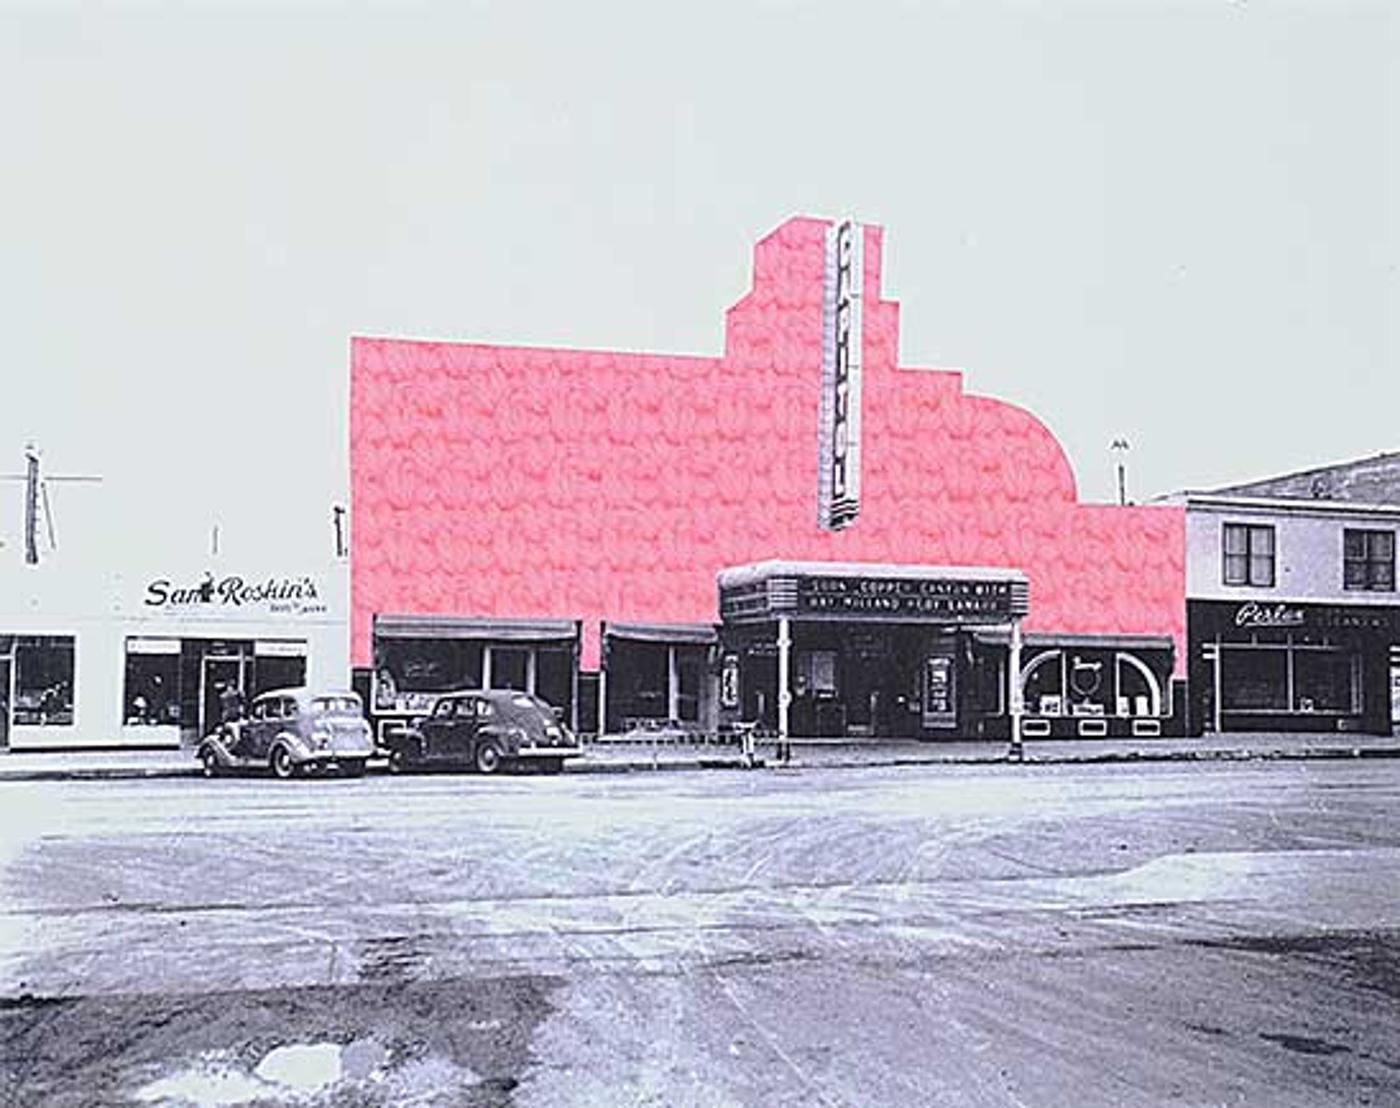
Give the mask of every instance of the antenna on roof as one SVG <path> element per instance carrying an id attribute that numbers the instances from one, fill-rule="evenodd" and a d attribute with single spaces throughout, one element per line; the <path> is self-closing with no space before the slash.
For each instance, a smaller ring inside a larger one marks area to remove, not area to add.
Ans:
<path id="1" fill-rule="evenodd" d="M 1117 459 L 1116 468 L 1119 505 L 1127 505 L 1125 475 L 1125 457 L 1131 446 L 1126 438 L 1120 437 L 1113 441 L 1110 448 Z"/>

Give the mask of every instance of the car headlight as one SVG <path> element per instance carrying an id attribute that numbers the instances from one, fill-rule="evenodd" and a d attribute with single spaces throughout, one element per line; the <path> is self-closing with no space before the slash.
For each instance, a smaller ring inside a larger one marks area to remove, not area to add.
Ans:
<path id="1" fill-rule="evenodd" d="M 331 741 L 332 735 L 329 729 L 321 726 L 317 726 L 312 728 L 311 737 L 314 746 L 319 749 L 323 749 L 329 745 Z"/>

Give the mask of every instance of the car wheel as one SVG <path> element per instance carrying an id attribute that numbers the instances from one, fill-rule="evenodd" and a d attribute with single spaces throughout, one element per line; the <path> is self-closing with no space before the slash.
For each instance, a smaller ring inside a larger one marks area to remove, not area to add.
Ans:
<path id="1" fill-rule="evenodd" d="M 502 767 L 502 754 L 500 748 L 491 742 L 483 742 L 476 747 L 474 761 L 475 767 L 478 773 L 489 775 L 495 773 Z"/>
<path id="2" fill-rule="evenodd" d="M 280 745 L 274 749 L 271 759 L 271 766 L 273 774 L 280 779 L 290 779 L 296 773 L 296 765 L 288 748 Z"/>
<path id="3" fill-rule="evenodd" d="M 205 778 L 217 777 L 221 769 L 217 755 L 211 747 L 205 747 L 201 753 L 200 758 L 202 773 Z"/>
<path id="4" fill-rule="evenodd" d="M 394 748 L 388 755 L 387 763 L 388 773 L 395 775 L 401 775 L 407 772 L 409 766 L 404 748 Z"/>

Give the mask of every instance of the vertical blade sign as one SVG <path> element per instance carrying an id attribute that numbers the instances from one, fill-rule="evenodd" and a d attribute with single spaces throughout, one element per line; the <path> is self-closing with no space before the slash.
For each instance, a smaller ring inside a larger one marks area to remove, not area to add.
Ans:
<path id="1" fill-rule="evenodd" d="M 854 522 L 860 510 L 861 335 L 863 229 L 852 219 L 827 228 L 825 252 L 822 377 L 819 440 L 819 525 L 826 530 L 840 530 Z"/>

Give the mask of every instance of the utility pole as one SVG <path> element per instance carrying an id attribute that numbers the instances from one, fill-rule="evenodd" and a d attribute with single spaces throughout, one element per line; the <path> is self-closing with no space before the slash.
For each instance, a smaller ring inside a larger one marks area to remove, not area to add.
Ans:
<path id="1" fill-rule="evenodd" d="M 56 535 L 52 509 L 48 494 L 48 483 L 53 482 L 76 482 L 101 483 L 102 477 L 69 475 L 46 477 L 42 475 L 40 452 L 33 443 L 25 446 L 25 472 L 21 474 L 0 474 L 0 481 L 23 482 L 25 486 L 24 499 L 24 539 L 26 564 L 35 565 L 39 563 L 39 517 L 42 508 L 50 549 L 56 549 Z"/>
<path id="2" fill-rule="evenodd" d="M 37 528 L 40 480 L 39 457 L 34 447 L 31 443 L 25 448 L 26 468 L 25 479 L 26 485 L 24 510 L 25 562 L 32 565 L 38 563 Z"/>

